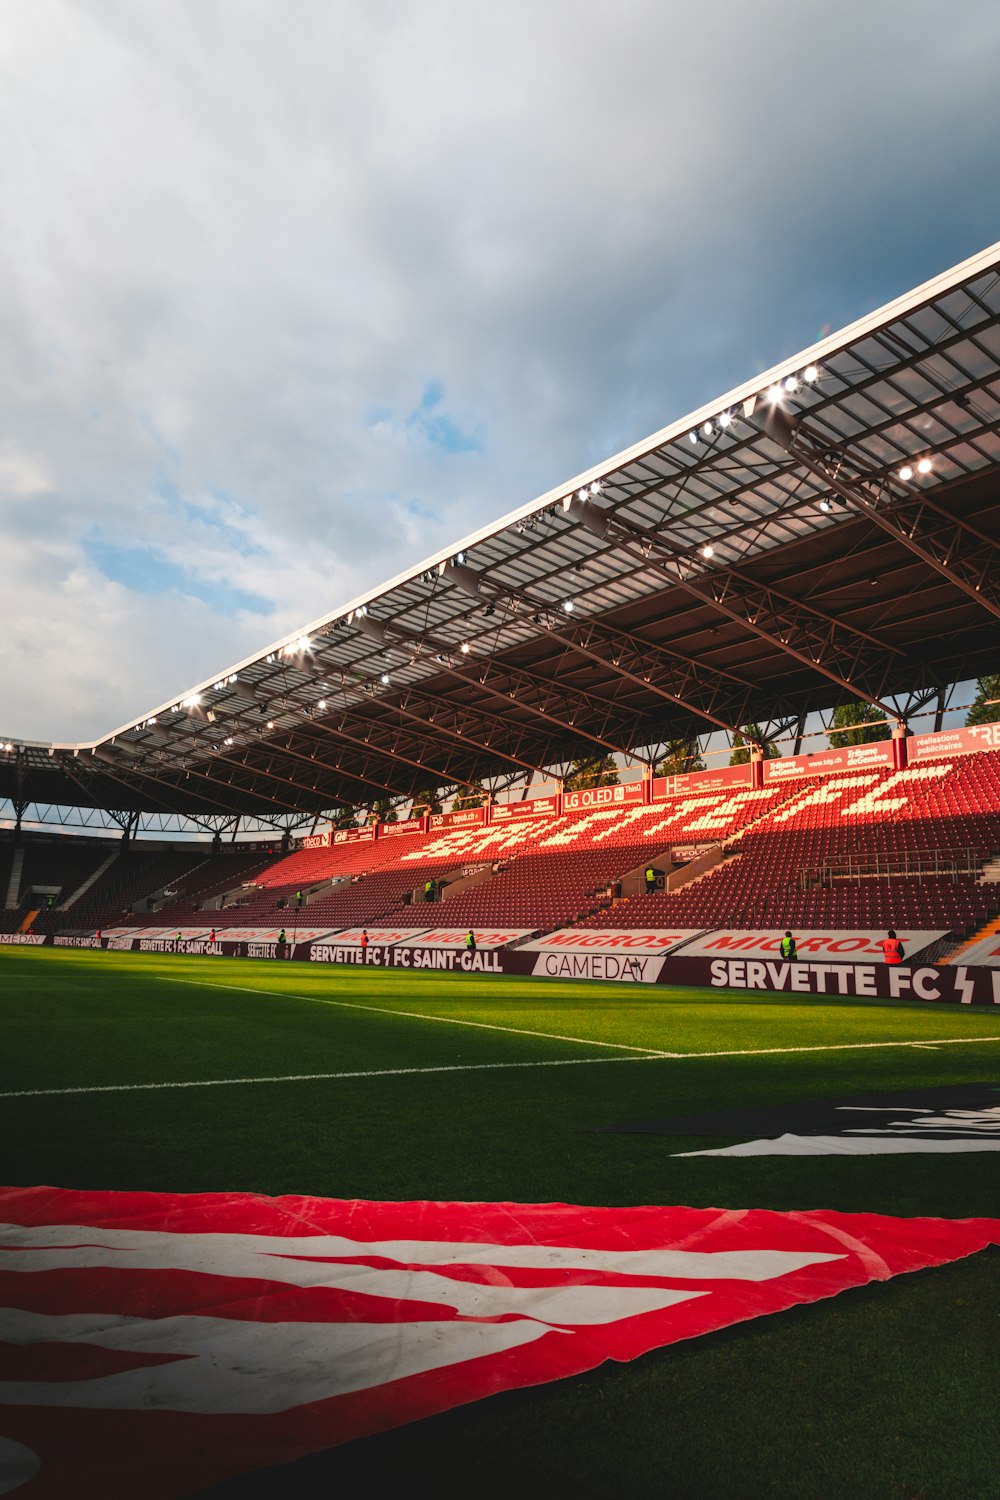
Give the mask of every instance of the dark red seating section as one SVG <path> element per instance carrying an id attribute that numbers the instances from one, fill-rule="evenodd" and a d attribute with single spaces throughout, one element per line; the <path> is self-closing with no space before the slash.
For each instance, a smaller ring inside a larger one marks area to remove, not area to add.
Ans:
<path id="1" fill-rule="evenodd" d="M 43 913 L 35 930 L 117 924 L 133 904 L 132 925 L 295 926 L 336 929 L 390 922 L 401 927 L 511 927 L 547 930 L 573 921 L 606 927 L 651 926 L 700 930 L 718 927 L 882 928 L 893 925 L 966 932 L 1000 908 L 1000 886 L 981 882 L 977 867 L 1000 851 L 1000 752 L 986 751 L 913 767 L 903 772 L 867 769 L 764 786 L 685 794 L 650 806 L 621 806 L 557 818 L 515 817 L 479 827 L 392 836 L 299 851 L 277 860 L 235 847 L 212 856 L 202 844 L 189 851 L 120 848 L 114 863 L 70 911 Z M 677 891 L 611 903 L 615 884 L 625 873 L 653 859 L 663 865 L 672 846 L 722 843 L 726 859 L 706 876 Z M 26 859 L 22 888 L 34 877 L 70 893 L 115 845 L 50 840 Z M 432 907 L 411 898 L 429 877 L 456 882 L 478 865 L 485 876 Z M 180 882 L 178 898 L 156 911 L 146 911 L 143 898 L 171 882 Z M 223 910 L 205 910 L 206 900 L 230 892 Z M 24 912 L 4 912 L 5 930 L 19 926 Z"/>
<path id="2" fill-rule="evenodd" d="M 181 877 L 205 859 L 205 845 L 193 845 L 187 850 L 160 850 L 122 845 L 117 856 L 107 869 L 68 911 L 53 910 L 40 913 L 33 926 L 34 931 L 46 932 L 108 926 L 127 917 L 133 904 L 145 899 L 148 894 Z"/>
<path id="3" fill-rule="evenodd" d="M 131 914 L 123 919 L 121 925 L 145 926 L 162 925 L 189 925 L 193 922 L 215 921 L 219 913 L 204 910 L 204 903 L 239 888 L 243 882 L 257 881 L 274 861 L 274 854 L 237 847 L 204 855 L 204 861 L 170 884 L 177 893 L 159 904 L 158 909 L 152 911 L 145 909 L 145 901 L 140 900 Z"/>
<path id="4" fill-rule="evenodd" d="M 800 783 L 789 800 L 728 844 L 726 862 L 704 878 L 674 893 L 643 896 L 591 919 L 590 926 L 675 926 L 679 928 L 753 927 L 884 928 L 892 925 L 964 932 L 979 926 L 998 909 L 1000 889 L 967 872 L 1000 851 L 1000 754 L 990 751 L 912 767 L 903 772 L 864 769 Z"/>
<path id="5" fill-rule="evenodd" d="M 83 838 L 24 835 L 20 846 L 23 855 L 17 907 L 13 910 L 0 910 L 0 931 L 10 932 L 18 930 L 28 912 L 44 906 L 43 897 L 30 895 L 34 884 L 56 888 L 54 908 L 70 897 L 98 867 L 120 848 L 120 844 Z M 68 914 L 58 917 L 55 909 L 41 913 L 32 926 L 35 931 L 53 930 L 67 924 Z M 0 902 L 5 901 L 14 849 L 10 843 L 0 884 Z"/>

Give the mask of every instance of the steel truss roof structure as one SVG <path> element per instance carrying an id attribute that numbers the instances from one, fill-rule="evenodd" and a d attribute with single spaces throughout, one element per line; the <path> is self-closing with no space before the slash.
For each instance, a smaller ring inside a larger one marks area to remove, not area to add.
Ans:
<path id="1" fill-rule="evenodd" d="M 562 765 L 573 759 L 621 753 L 648 764 L 662 743 L 764 720 L 794 722 L 812 710 L 857 697 L 896 714 L 893 694 L 923 695 L 997 668 L 1000 600 L 1000 244 L 995 246 L 348 605 L 93 744 L 0 745 L 0 795 L 11 800 L 182 814 L 201 820 L 236 814 L 307 819 L 327 810 Z"/>

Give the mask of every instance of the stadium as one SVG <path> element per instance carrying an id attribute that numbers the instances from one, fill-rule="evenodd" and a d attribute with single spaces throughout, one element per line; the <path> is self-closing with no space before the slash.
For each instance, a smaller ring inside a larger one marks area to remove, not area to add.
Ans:
<path id="1" fill-rule="evenodd" d="M 340 1482 L 404 1482 L 423 1466 L 445 1494 L 467 1485 L 690 1496 L 974 1496 L 996 1492 L 996 1371 L 981 1333 L 996 1316 L 1000 920 L 1000 246 L 995 245 L 370 591 L 88 743 L 0 741 L 0 960 L 12 1033 L 0 1096 L 13 1235 L 8 1282 L 73 1267 L 79 1296 L 115 1259 L 116 1236 L 132 1234 L 150 1285 L 126 1289 L 112 1333 L 56 1327 L 71 1305 L 19 1302 L 3 1396 L 25 1496 L 69 1493 L 84 1428 L 96 1494 L 317 1494 Z M 219 1328 L 274 1282 L 268 1353 L 238 1345 L 233 1370 L 257 1359 L 272 1383 L 234 1394 L 177 1375 L 189 1346 L 136 1342 L 136 1320 L 195 1323 L 174 1284 L 206 1266 L 160 1245 L 159 1211 L 199 1238 L 295 1237 L 296 1265 L 349 1254 L 320 1200 L 352 1207 L 351 1275 L 321 1284 L 238 1258 L 194 1310 Z M 444 1364 L 400 1335 L 370 1372 L 320 1380 L 327 1345 L 282 1344 L 287 1328 L 385 1326 L 389 1299 L 412 1299 L 400 1325 L 412 1331 L 432 1303 L 456 1347 Z M 131 1492 L 103 1467 L 110 1447 L 155 1451 L 157 1472 Z M 660 1262 L 650 1205 L 684 1205 L 672 1255 L 694 1254 L 695 1269 Z M 785 1272 L 707 1269 L 709 1254 L 792 1257 Z M 529 1247 L 565 1255 L 553 1290 Z M 79 1252 L 81 1223 L 108 1240 L 100 1255 Z M 733 1241 L 712 1237 L 734 1212 L 747 1217 Z M 902 941 L 902 963 L 886 962 L 886 934 Z"/>

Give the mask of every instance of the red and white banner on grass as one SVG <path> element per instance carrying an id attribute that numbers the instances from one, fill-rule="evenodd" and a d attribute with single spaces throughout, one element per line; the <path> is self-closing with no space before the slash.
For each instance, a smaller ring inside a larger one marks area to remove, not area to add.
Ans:
<path id="1" fill-rule="evenodd" d="M 91 1493 L 162 1500 L 501 1392 L 550 1381 L 880 1279 L 957 1259 L 1000 1241 L 1000 1220 L 895 1219 L 877 1215 L 662 1207 L 592 1208 L 556 1205 L 367 1202 L 225 1194 L 188 1195 L 0 1189 L 0 1320 L 3 1330 L 0 1407 L 5 1486 L 35 1500 L 79 1494 L 82 1474 Z"/>

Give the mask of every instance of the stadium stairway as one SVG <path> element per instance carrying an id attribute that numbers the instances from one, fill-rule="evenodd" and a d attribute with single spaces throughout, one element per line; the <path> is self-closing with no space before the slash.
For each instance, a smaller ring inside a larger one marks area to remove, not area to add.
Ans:
<path id="1" fill-rule="evenodd" d="M 943 965 L 961 962 L 961 955 L 970 950 L 982 940 L 1000 932 L 1000 914 L 988 921 L 973 934 L 953 947 L 949 953 L 938 958 L 937 962 Z"/>
<path id="2" fill-rule="evenodd" d="M 24 862 L 24 848 L 19 846 L 13 851 L 7 887 L 5 905 L 5 910 L 14 910 L 18 907 L 21 876 Z"/>
<path id="3" fill-rule="evenodd" d="M 104 875 L 119 858 L 121 853 L 120 849 L 116 849 L 96 868 L 87 877 L 60 905 L 59 910 L 64 912 L 72 909 L 95 883 Z"/>

